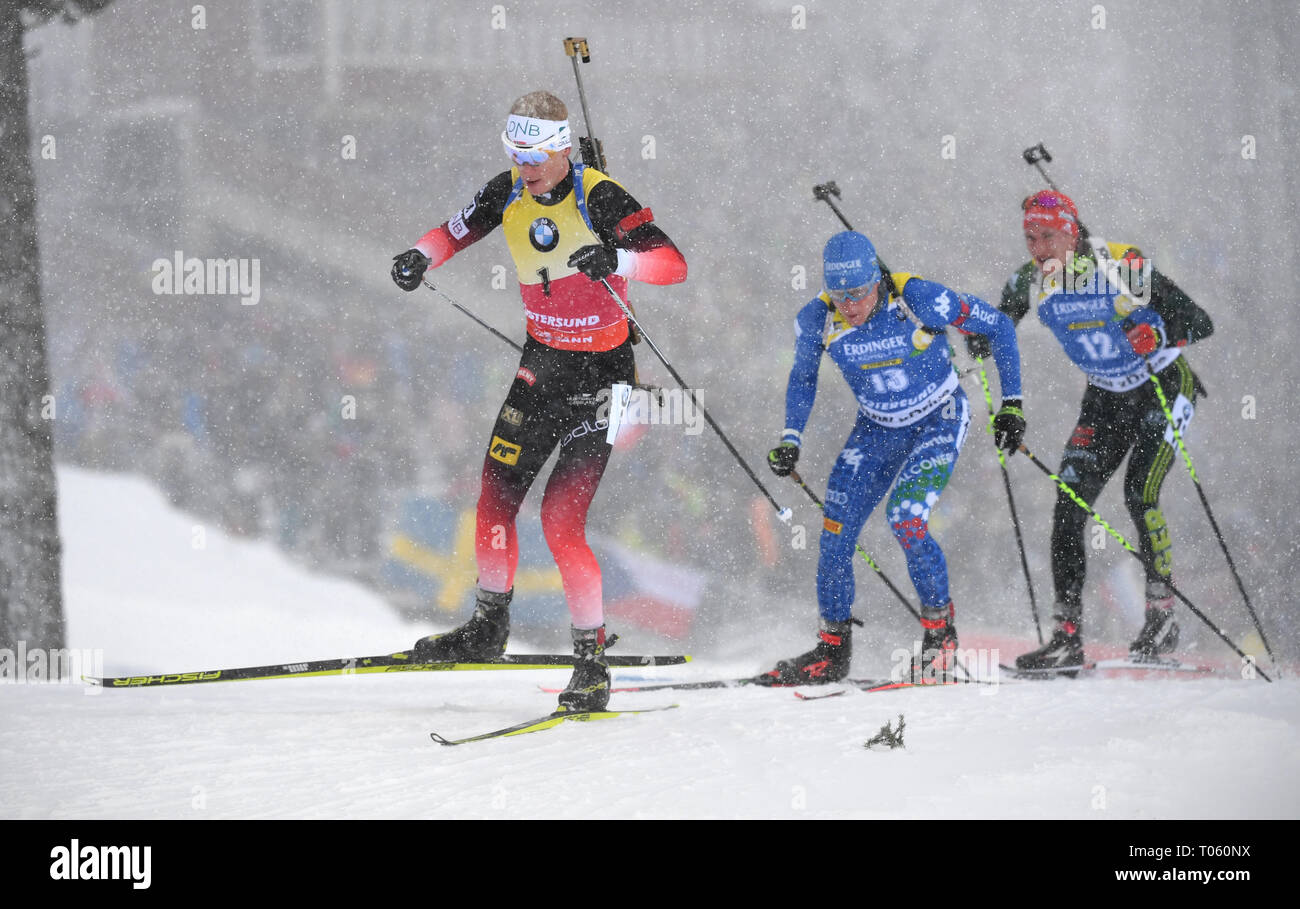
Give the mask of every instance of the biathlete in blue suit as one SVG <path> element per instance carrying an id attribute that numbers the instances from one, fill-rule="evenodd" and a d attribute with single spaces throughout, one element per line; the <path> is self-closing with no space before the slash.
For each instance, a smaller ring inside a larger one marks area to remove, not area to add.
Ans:
<path id="1" fill-rule="evenodd" d="M 779 476 L 787 476 L 797 464 L 803 431 L 813 408 L 822 353 L 834 360 L 860 404 L 857 419 L 828 479 L 817 578 L 817 595 L 820 617 L 818 641 L 813 650 L 780 663 L 762 678 L 773 685 L 827 683 L 847 676 L 851 657 L 851 608 L 855 600 L 854 554 L 857 538 L 868 516 L 888 493 L 886 518 L 906 557 L 909 575 L 920 597 L 923 632 L 921 659 L 909 668 L 914 677 L 928 680 L 950 672 L 957 640 L 945 555 L 928 530 L 928 520 L 952 473 L 970 423 L 970 406 L 953 367 L 945 327 L 988 337 L 999 376 L 1003 404 L 993 420 L 997 446 L 1013 453 L 1019 446 L 1025 430 L 1017 344 L 1012 320 L 985 301 L 916 276 L 895 272 L 883 281 L 873 244 L 860 233 L 848 231 L 833 236 L 824 249 L 824 291 L 802 308 L 795 320 L 796 352 L 786 394 L 786 426 L 780 444 L 768 454 L 769 466 Z"/>

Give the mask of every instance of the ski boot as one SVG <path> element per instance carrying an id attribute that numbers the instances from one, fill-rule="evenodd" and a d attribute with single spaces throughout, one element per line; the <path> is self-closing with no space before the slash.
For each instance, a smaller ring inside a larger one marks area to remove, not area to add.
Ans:
<path id="1" fill-rule="evenodd" d="M 1130 647 L 1130 658 L 1140 661 L 1158 660 L 1160 654 L 1172 652 L 1177 646 L 1180 630 L 1173 616 L 1173 593 L 1168 581 L 1147 581 L 1145 620 L 1143 627 Z"/>
<path id="2" fill-rule="evenodd" d="M 603 711 L 608 704 L 610 693 L 610 671 L 604 656 L 607 644 L 604 625 L 596 629 L 585 629 L 571 628 L 574 651 L 577 661 L 567 687 L 559 695 L 557 712 L 574 712 Z"/>
<path id="3" fill-rule="evenodd" d="M 848 675 L 851 659 L 851 621 L 834 622 L 821 619 L 818 636 L 819 640 L 813 650 L 792 659 L 779 661 L 774 669 L 756 678 L 755 683 L 770 686 L 780 686 L 810 684 L 824 684 L 841 680 Z"/>
<path id="4" fill-rule="evenodd" d="M 1080 609 L 1070 608 L 1064 604 L 1058 604 L 1058 614 L 1054 615 L 1058 625 L 1049 641 L 1038 649 L 1017 657 L 1015 661 L 1016 668 L 1022 670 L 1049 670 L 1083 666 L 1084 652 L 1081 637 Z M 1077 672 L 1061 672 L 1073 678 Z"/>
<path id="5" fill-rule="evenodd" d="M 914 654 L 905 680 L 916 684 L 934 684 L 954 681 L 955 657 L 958 641 L 954 620 L 954 604 L 950 601 L 947 606 L 937 609 L 923 608 L 921 621 L 923 632 L 920 655 Z"/>
<path id="6" fill-rule="evenodd" d="M 448 632 L 422 638 L 416 642 L 412 651 L 412 659 L 418 662 L 469 662 L 495 659 L 504 653 L 509 633 L 509 606 L 514 590 L 501 593 L 486 591 L 480 588 L 477 593 L 476 608 L 466 623 Z"/>

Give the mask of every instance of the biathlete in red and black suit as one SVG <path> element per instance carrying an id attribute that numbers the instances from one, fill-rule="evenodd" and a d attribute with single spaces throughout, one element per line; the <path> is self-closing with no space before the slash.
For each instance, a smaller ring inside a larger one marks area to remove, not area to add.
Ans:
<path id="1" fill-rule="evenodd" d="M 501 225 L 517 271 L 528 334 L 517 373 L 495 423 L 484 461 L 476 524 L 477 604 L 470 621 L 448 633 L 420 639 L 413 650 L 416 660 L 469 662 L 503 654 L 509 633 L 509 610 L 519 550 L 514 519 L 535 477 L 558 444 L 561 450 L 545 487 L 541 510 L 542 528 L 558 567 L 570 612 L 575 653 L 581 658 L 559 701 L 561 710 L 603 710 L 609 695 L 600 568 L 585 539 L 586 516 L 611 453 L 601 412 L 612 383 L 633 383 L 635 367 L 628 319 L 609 289 L 625 302 L 629 279 L 663 285 L 684 281 L 687 271 L 684 258 L 647 209 L 605 173 L 570 161 L 572 140 L 565 104 L 549 92 L 532 92 L 514 103 L 501 139 L 515 166 L 491 179 L 460 212 L 422 237 L 411 249 L 395 257 L 392 278 L 404 291 L 417 289 L 427 268 L 439 266 Z"/>

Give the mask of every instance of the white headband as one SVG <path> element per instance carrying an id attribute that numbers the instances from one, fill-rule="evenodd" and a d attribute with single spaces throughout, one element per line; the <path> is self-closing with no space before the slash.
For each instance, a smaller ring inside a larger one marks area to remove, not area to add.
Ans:
<path id="1" fill-rule="evenodd" d="M 520 149 L 536 149 L 557 151 L 570 148 L 572 144 L 568 119 L 559 121 L 534 118 L 515 114 L 510 114 L 503 138 L 508 144 Z"/>

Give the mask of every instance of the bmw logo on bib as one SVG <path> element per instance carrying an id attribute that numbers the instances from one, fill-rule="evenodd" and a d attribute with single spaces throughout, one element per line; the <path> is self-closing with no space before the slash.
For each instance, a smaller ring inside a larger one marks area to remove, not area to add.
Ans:
<path id="1" fill-rule="evenodd" d="M 540 217 L 532 222 L 529 233 L 530 241 L 534 248 L 542 252 L 552 251 L 559 243 L 559 232 L 555 223 L 546 217 Z"/>

